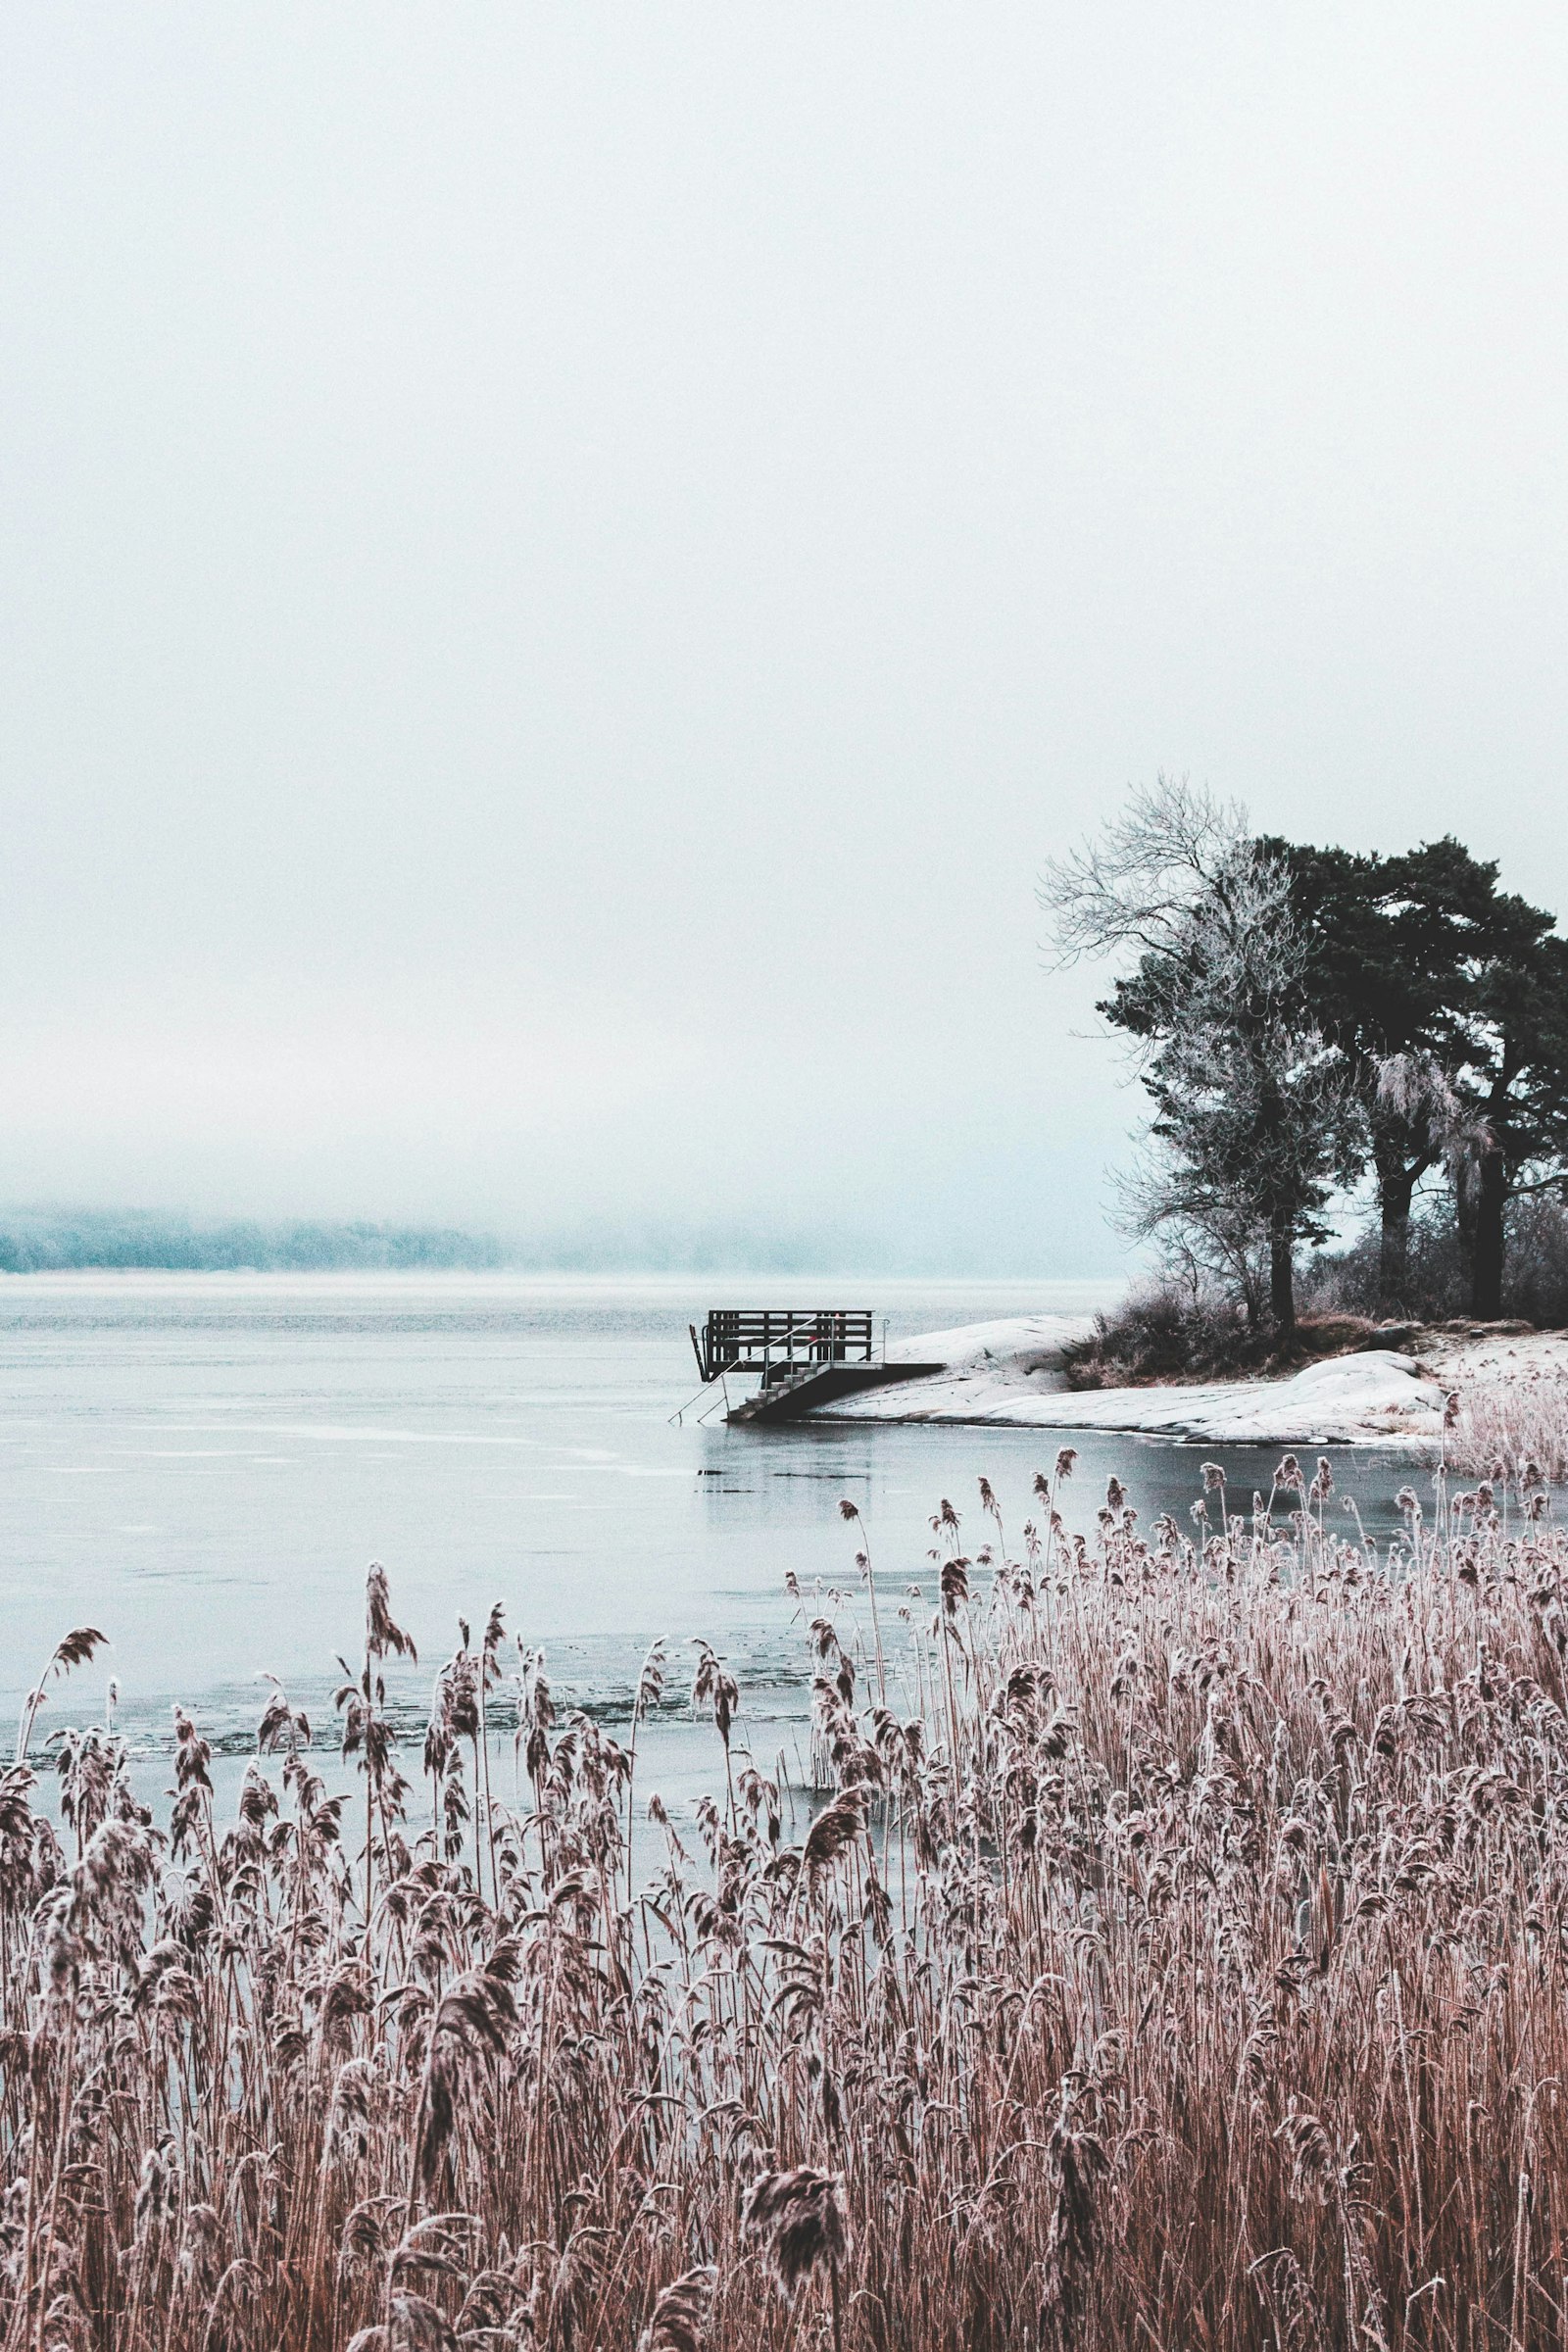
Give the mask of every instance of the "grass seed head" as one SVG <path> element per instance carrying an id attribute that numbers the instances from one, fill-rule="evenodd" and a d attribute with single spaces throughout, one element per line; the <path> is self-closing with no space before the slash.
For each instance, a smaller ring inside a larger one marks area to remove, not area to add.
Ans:
<path id="1" fill-rule="evenodd" d="M 712 2266 L 699 2266 L 686 2272 L 659 2292 L 650 2323 L 638 2340 L 638 2352 L 703 2352 L 717 2273 Z"/>
<path id="2" fill-rule="evenodd" d="M 821 2266 L 841 2266 L 847 2249 L 847 2225 L 844 2208 L 842 2176 L 803 2165 L 789 2171 L 764 2173 L 752 2182 L 745 2199 L 742 2218 L 744 2233 L 761 2242 L 771 2262 L 781 2296 L 792 2297 L 800 2283 Z"/>

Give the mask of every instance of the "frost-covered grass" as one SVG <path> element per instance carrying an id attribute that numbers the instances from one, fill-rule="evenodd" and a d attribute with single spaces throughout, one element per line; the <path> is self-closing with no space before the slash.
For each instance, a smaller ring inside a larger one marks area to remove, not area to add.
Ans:
<path id="1" fill-rule="evenodd" d="M 9 2346 L 314 2347 L 840 2347 L 890 2352 L 1075 2347 L 1559 2344 L 1568 2209 L 1568 1544 L 1519 1484 L 1404 1495 L 1405 1535 L 1383 1556 L 1337 1508 L 1330 1475 L 1285 1463 L 1266 1511 L 1234 1517 L 1217 1463 L 1196 1525 L 1140 1525 L 1113 1480 L 1092 1544 L 1068 1536 L 1057 1509 L 1065 1451 L 1025 1529 L 1005 1528 L 987 1485 L 973 1515 L 941 1505 L 925 1560 L 877 1563 L 850 1505 L 846 1592 L 798 1596 L 813 1680 L 821 1788 L 802 1841 L 744 1747 L 738 1691 L 721 1659 L 698 1647 L 693 1701 L 713 1730 L 714 1794 L 686 1825 L 648 1791 L 637 1738 L 557 1718 L 541 1661 L 510 1646 L 499 1617 L 440 1672 L 423 1750 L 391 1744 L 379 1684 L 403 1639 L 378 1571 L 337 1728 L 361 1780 L 348 1801 L 326 1794 L 299 1718 L 275 1693 L 233 1819 L 218 1818 L 199 1726 L 179 1719 L 172 1830 L 156 1831 L 111 1734 L 62 1741 L 63 1828 L 49 1826 L 26 1759 L 0 1778 L 0 2317 Z M 488 1721 L 508 1660 L 517 1672 L 524 1804 L 490 1802 Z M 659 1653 L 644 1674 L 645 1711 L 666 1678 Z"/>
<path id="2" fill-rule="evenodd" d="M 1568 1370 L 1532 1362 L 1506 1378 L 1494 1372 L 1464 1382 L 1457 1391 L 1457 1411 L 1450 1439 L 1450 1458 L 1470 1475 L 1489 1475 L 1497 1479 L 1534 1472 L 1536 1478 L 1559 1483 L 1568 1480 Z"/>

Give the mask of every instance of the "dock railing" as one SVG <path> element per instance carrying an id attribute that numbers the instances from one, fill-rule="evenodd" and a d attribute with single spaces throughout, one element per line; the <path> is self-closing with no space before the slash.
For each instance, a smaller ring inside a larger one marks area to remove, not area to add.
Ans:
<path id="1" fill-rule="evenodd" d="M 830 1363 L 872 1362 L 875 1356 L 874 1318 L 871 1310 L 811 1310 L 711 1309 L 700 1337 L 696 1325 L 690 1326 L 694 1351 L 705 1386 L 728 1371 L 760 1372 L 764 1386 L 791 1373 Z"/>

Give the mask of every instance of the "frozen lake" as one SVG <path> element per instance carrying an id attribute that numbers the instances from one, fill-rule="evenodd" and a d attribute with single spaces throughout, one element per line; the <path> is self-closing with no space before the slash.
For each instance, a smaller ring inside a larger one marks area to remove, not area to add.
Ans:
<path id="1" fill-rule="evenodd" d="M 89 1622 L 109 1635 L 111 1649 L 52 1698 L 39 1727 L 100 1716 L 106 1673 L 118 1678 L 126 1729 L 161 1737 L 176 1696 L 229 1746 L 254 1726 L 270 1671 L 327 1728 L 337 1653 L 355 1657 L 367 1561 L 386 1564 L 397 1616 L 419 1643 L 420 1669 L 398 1686 L 412 1708 L 467 1616 L 477 1630 L 499 1596 L 512 1632 L 544 1649 L 563 1699 L 622 1705 L 648 1643 L 668 1637 L 673 1690 L 689 1673 L 688 1638 L 704 1634 L 731 1657 L 758 1722 L 798 1718 L 802 1647 L 783 1578 L 853 1585 L 853 1542 L 837 1504 L 851 1495 L 864 1514 L 880 1580 L 929 1583 L 929 1514 L 949 1494 L 982 1543 L 974 1481 L 990 1476 L 1014 1541 L 1031 1508 L 1030 1478 L 1054 1460 L 1057 1432 L 869 1424 L 744 1430 L 670 1420 L 697 1385 L 686 1326 L 718 1302 L 871 1305 L 894 1337 L 1024 1311 L 1078 1312 L 1106 1301 L 1104 1285 L 689 1280 L 603 1281 L 484 1276 L 0 1277 L 4 1485 L 0 1538 L 0 1703 L 14 1708 L 63 1631 Z M 1200 1447 L 1085 1433 L 1066 1516 L 1087 1529 L 1115 1470 L 1144 1515 L 1185 1510 L 1199 1491 Z M 1408 1459 L 1341 1452 L 1337 1478 L 1385 1528 Z M 1231 1448 L 1232 1494 L 1268 1482 L 1279 1448 Z"/>

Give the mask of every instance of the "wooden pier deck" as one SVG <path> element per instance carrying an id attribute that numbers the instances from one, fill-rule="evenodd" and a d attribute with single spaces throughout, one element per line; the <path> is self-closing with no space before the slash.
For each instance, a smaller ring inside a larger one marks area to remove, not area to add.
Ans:
<path id="1" fill-rule="evenodd" d="M 856 1391 L 914 1378 L 940 1370 L 941 1365 L 887 1360 L 878 1351 L 872 1310 L 794 1309 L 711 1309 L 700 1336 L 696 1325 L 690 1327 L 693 1348 L 705 1386 L 731 1373 L 760 1378 L 756 1392 L 728 1409 L 725 1417 L 732 1425 L 791 1419 Z"/>

